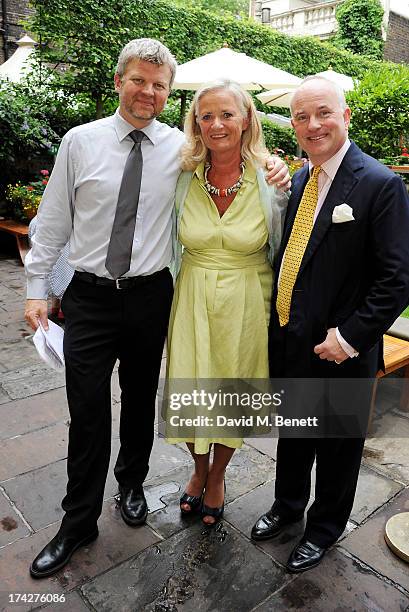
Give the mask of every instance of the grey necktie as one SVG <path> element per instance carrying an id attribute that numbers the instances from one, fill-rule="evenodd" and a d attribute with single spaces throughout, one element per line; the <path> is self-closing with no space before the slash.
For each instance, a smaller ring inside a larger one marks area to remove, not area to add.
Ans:
<path id="1" fill-rule="evenodd" d="M 141 149 L 141 142 L 144 137 L 144 133 L 135 129 L 129 135 L 134 141 L 134 145 L 127 159 L 121 183 L 116 211 L 106 258 L 105 266 L 115 280 L 128 271 L 130 267 L 132 249 L 140 190 L 143 164 L 143 159 Z"/>

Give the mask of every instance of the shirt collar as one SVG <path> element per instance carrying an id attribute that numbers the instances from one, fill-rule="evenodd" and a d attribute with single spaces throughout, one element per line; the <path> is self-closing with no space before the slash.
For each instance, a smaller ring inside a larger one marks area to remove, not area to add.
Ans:
<path id="1" fill-rule="evenodd" d="M 114 125 L 117 135 L 118 139 L 120 142 L 126 138 L 131 132 L 137 129 L 122 117 L 119 112 L 119 108 L 117 108 L 115 113 L 113 117 L 114 119 Z M 150 140 L 153 145 L 155 145 L 157 141 L 156 135 L 157 129 L 157 122 L 154 118 L 154 120 L 142 129 L 140 131 L 144 133 L 146 137 Z"/>
<path id="2" fill-rule="evenodd" d="M 338 170 L 351 144 L 350 140 L 347 138 L 343 146 L 339 149 L 335 155 L 325 162 L 320 165 L 322 169 L 329 178 L 333 181 Z M 311 162 L 309 162 L 309 171 L 311 175 L 311 173 L 313 166 Z"/>

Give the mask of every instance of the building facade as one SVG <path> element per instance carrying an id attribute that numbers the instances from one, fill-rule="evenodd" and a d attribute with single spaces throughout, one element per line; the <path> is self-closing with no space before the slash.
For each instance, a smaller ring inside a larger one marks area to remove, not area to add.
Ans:
<path id="1" fill-rule="evenodd" d="M 0 64 L 7 60 L 14 52 L 16 48 L 16 42 L 25 33 L 25 29 L 18 23 L 23 19 L 27 18 L 31 11 L 28 6 L 28 0 L 1 0 L 0 27 Z"/>
<path id="2" fill-rule="evenodd" d="M 337 22 L 335 16 L 336 8 L 343 0 L 250 0 L 249 10 L 250 16 L 264 25 L 270 27 L 290 36 L 315 36 L 323 40 L 331 38 L 337 30 Z M 383 31 L 383 37 L 385 41 L 384 59 L 396 62 L 409 63 L 409 0 L 380 0 L 384 8 Z"/>

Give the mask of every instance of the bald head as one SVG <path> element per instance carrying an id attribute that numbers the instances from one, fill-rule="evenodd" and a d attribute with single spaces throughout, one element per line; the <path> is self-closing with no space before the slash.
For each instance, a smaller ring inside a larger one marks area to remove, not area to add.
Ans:
<path id="1" fill-rule="evenodd" d="M 292 123 L 300 146 L 308 155 L 313 165 L 320 165 L 326 162 L 340 150 L 347 138 L 350 119 L 350 110 L 346 103 L 342 90 L 336 85 L 324 77 L 313 76 L 304 80 L 297 89 L 293 96 L 291 105 Z"/>
<path id="2" fill-rule="evenodd" d="M 323 76 L 316 75 L 312 75 L 306 77 L 299 85 L 296 89 L 290 105 L 291 113 L 293 109 L 294 98 L 298 92 L 304 88 L 308 89 L 310 86 L 314 87 L 314 83 L 317 86 L 327 87 L 334 92 L 339 102 L 341 109 L 344 110 L 347 108 L 347 105 L 344 92 L 337 84 Z"/>

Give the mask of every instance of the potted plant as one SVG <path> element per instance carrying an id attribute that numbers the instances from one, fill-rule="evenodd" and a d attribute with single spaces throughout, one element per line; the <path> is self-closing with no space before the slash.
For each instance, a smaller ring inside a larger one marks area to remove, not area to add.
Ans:
<path id="1" fill-rule="evenodd" d="M 39 176 L 36 180 L 32 181 L 27 184 L 22 184 L 19 182 L 14 185 L 9 184 L 6 189 L 6 199 L 11 205 L 8 209 L 9 214 L 15 219 L 25 221 L 31 220 L 36 214 L 41 201 L 42 196 L 49 179 L 49 170 L 40 170 Z"/>

